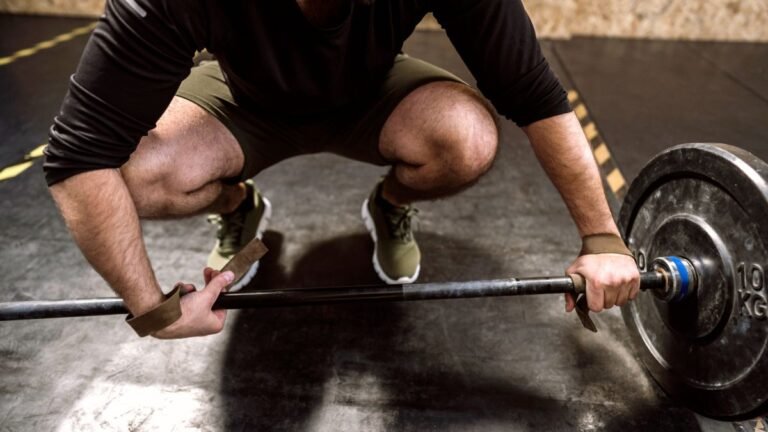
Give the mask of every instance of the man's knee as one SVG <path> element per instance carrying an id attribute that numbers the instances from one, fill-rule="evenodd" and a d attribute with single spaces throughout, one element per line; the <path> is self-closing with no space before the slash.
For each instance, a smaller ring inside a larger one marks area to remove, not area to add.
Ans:
<path id="1" fill-rule="evenodd" d="M 192 102 L 176 96 L 159 120 L 156 128 L 143 138 L 129 160 L 121 169 L 126 183 L 141 215 L 149 217 L 178 216 L 197 212 L 215 202 L 223 187 L 220 180 L 235 177 L 242 171 L 244 156 L 242 149 L 230 131 L 217 119 Z"/>
<path id="2" fill-rule="evenodd" d="M 498 143 L 495 132 L 488 131 L 483 133 L 478 133 L 474 136 L 462 139 L 458 139 L 454 142 L 450 143 L 450 147 L 446 149 L 448 158 L 446 158 L 447 164 L 451 172 L 455 173 L 458 178 L 468 182 L 472 182 L 487 172 L 491 167 L 496 155 Z"/>
<path id="3" fill-rule="evenodd" d="M 462 182 L 472 182 L 488 171 L 492 165 L 496 155 L 498 146 L 498 128 L 495 115 L 490 106 L 476 91 L 465 85 L 456 83 L 443 83 L 452 94 L 443 105 L 431 137 L 429 139 L 436 148 L 435 153 L 445 164 L 450 173 Z"/>
<path id="4" fill-rule="evenodd" d="M 130 159 L 121 169 L 121 173 L 140 215 L 150 217 L 166 213 L 178 201 L 196 187 L 185 179 L 181 168 L 153 150 L 164 146 L 163 139 L 151 132 L 142 139 L 136 152 L 133 153 Z"/>

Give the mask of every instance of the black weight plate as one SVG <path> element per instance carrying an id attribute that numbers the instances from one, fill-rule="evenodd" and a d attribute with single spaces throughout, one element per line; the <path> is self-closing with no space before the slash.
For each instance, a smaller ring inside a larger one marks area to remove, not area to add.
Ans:
<path id="1" fill-rule="evenodd" d="M 642 295 L 621 310 L 641 359 L 654 378 L 671 396 L 701 413 L 713 417 L 737 417 L 763 410 L 768 402 L 768 286 L 765 273 L 768 268 L 768 165 L 746 151 L 724 144 L 684 144 L 667 150 L 648 162 L 629 189 L 619 216 L 620 227 L 641 268 L 647 267 L 654 257 L 672 255 L 683 256 L 692 262 L 700 277 L 696 293 L 677 303 L 666 303 L 649 294 Z"/>

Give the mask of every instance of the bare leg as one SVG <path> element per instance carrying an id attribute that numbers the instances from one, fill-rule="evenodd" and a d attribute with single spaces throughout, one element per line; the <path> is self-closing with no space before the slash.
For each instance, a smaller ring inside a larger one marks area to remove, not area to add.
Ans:
<path id="1" fill-rule="evenodd" d="M 242 184 L 225 184 L 222 180 L 238 176 L 243 168 L 244 156 L 239 144 L 227 128 L 214 117 L 192 102 L 176 96 L 158 122 L 157 127 L 141 140 L 137 149 L 121 170 L 140 216 L 146 218 L 168 218 L 192 215 L 204 212 L 226 213 L 234 210 L 245 197 L 245 190 Z"/>
<path id="2" fill-rule="evenodd" d="M 419 87 L 402 100 L 387 120 L 380 134 L 379 149 L 384 157 L 393 162 L 393 168 L 384 180 L 382 195 L 388 201 L 397 205 L 404 205 L 414 201 L 440 198 L 454 194 L 471 185 L 490 168 L 495 157 L 498 141 L 498 132 L 494 118 L 486 105 L 473 90 L 462 84 L 446 81 L 438 81 Z"/>

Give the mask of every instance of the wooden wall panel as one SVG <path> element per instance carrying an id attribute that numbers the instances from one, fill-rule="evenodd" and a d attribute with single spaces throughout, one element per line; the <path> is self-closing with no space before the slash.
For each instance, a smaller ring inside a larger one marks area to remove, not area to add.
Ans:
<path id="1" fill-rule="evenodd" d="M 566 38 L 577 35 L 677 39 L 748 41 L 768 41 L 768 0 L 523 0 L 536 26 L 539 35 L 543 37 Z M 104 0 L 0 0 L 0 12 L 73 15 L 78 16 L 98 16 L 103 9 Z M 420 27 L 424 29 L 434 29 L 440 27 L 429 17 Z"/>

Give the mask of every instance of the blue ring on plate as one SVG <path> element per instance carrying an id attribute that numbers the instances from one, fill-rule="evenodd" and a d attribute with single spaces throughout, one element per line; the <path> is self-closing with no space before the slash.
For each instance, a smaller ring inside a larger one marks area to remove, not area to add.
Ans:
<path id="1" fill-rule="evenodd" d="M 676 301 L 684 299 L 688 294 L 689 291 L 690 277 L 688 270 L 680 258 L 673 256 L 669 256 L 668 259 L 675 264 L 680 275 L 681 281 L 681 286 L 680 293 L 676 296 L 674 300 Z"/>

